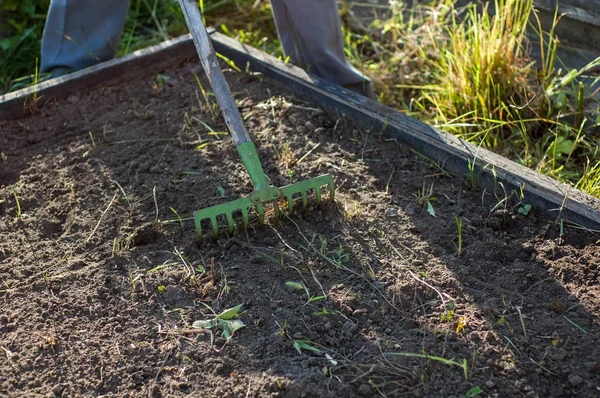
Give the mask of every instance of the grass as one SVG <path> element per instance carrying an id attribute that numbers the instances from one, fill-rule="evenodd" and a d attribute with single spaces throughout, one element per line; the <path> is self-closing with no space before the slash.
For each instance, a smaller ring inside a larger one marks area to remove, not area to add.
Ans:
<path id="1" fill-rule="evenodd" d="M 21 220 L 22 212 L 19 198 L 13 186 L 11 184 L 10 188 L 13 194 L 13 198 L 14 197 L 17 210 L 17 219 Z"/>
<path id="2" fill-rule="evenodd" d="M 599 59 L 578 70 L 562 70 L 556 67 L 558 42 L 554 35 L 554 27 L 548 32 L 543 31 L 532 6 L 532 0 L 498 0 L 493 3 L 497 16 L 492 17 L 472 4 L 457 8 L 452 1 L 436 2 L 429 6 L 419 6 L 409 11 L 398 1 L 387 19 L 374 21 L 363 36 L 371 39 L 355 45 L 355 51 L 362 52 L 365 68 L 376 83 L 382 101 L 478 145 L 483 146 L 540 172 L 576 186 L 598 197 L 600 181 L 597 171 L 600 158 L 598 151 L 598 103 L 586 87 L 595 87 L 600 80 L 586 74 L 600 63 Z M 540 45 L 541 61 L 535 63 L 531 56 L 531 47 Z M 525 32 L 537 37 L 539 44 L 529 39 Z M 473 173 L 470 179 L 473 188 L 475 180 Z"/>
<path id="3" fill-rule="evenodd" d="M 346 55 L 353 64 L 372 78 L 380 101 L 476 144 L 485 147 L 535 170 L 572 185 L 600 198 L 600 122 L 598 102 L 594 99 L 600 79 L 587 73 L 600 65 L 600 58 L 580 69 L 559 68 L 558 45 L 553 26 L 544 32 L 532 6 L 533 0 L 496 0 L 490 5 L 478 8 L 476 4 L 459 7 L 451 0 L 438 0 L 408 9 L 402 1 L 390 1 L 385 14 L 366 25 L 358 22 L 344 1 L 341 7 Z M 36 76 L 35 71 L 44 19 L 49 1 L 25 1 L 7 0 L 0 5 L 0 13 L 5 14 L 5 35 L 0 41 L 0 93 L 21 88 L 45 76 Z M 239 40 L 281 58 L 282 54 L 268 0 L 203 0 L 201 4 L 206 23 Z M 176 0 L 133 0 L 118 54 L 124 54 L 185 32 L 186 28 Z M 531 54 L 532 46 L 539 46 L 540 59 L 534 63 Z M 488 8 L 496 9 L 495 18 L 481 10 Z M 476 189 L 473 174 L 471 184 Z"/>

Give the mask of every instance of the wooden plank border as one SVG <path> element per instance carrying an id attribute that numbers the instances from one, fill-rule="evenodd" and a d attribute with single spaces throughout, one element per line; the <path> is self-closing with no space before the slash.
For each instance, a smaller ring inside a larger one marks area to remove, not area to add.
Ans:
<path id="1" fill-rule="evenodd" d="M 143 75 L 147 73 L 156 73 L 175 65 L 196 54 L 190 35 L 185 35 L 174 39 L 163 42 L 157 45 L 139 50 L 120 58 L 113 59 L 66 75 L 50 79 L 33 86 L 0 96 L 0 120 L 12 119 L 28 115 L 35 100 L 37 106 L 43 106 L 51 101 L 61 99 L 81 91 L 85 91 L 109 82 L 113 85 L 123 83 L 130 79 L 130 72 L 134 70 Z M 215 28 L 211 28 L 208 33 L 213 33 Z"/>
<path id="2" fill-rule="evenodd" d="M 469 162 L 475 161 L 477 178 L 479 185 L 493 191 L 501 182 L 507 192 L 523 190 L 526 203 L 546 209 L 553 217 L 570 221 L 578 225 L 600 231 L 600 200 L 525 167 L 487 150 L 473 145 L 452 135 L 443 132 L 393 109 L 344 89 L 325 80 L 309 74 L 299 68 L 281 61 L 261 51 L 213 31 L 211 37 L 216 50 L 237 64 L 240 68 L 262 73 L 266 77 L 279 83 L 299 97 L 319 106 L 336 117 L 345 116 L 362 127 L 376 131 L 381 131 L 418 152 L 443 165 L 446 171 L 459 176 L 469 173 Z M 86 90 L 109 81 L 111 85 L 126 80 L 128 71 L 132 69 L 139 70 L 159 71 L 196 55 L 190 36 L 186 35 L 181 37 L 84 70 L 0 97 L 0 119 L 23 115 L 25 102 L 34 93 L 43 98 L 62 98 L 81 90 Z"/>
<path id="3" fill-rule="evenodd" d="M 379 103 L 351 92 L 320 78 L 309 75 L 301 69 L 276 59 L 258 50 L 242 44 L 224 35 L 216 33 L 212 37 L 216 50 L 233 61 L 243 69 L 248 66 L 250 70 L 261 73 L 270 79 L 277 80 L 300 97 L 337 115 L 344 115 L 365 128 L 383 132 L 431 159 L 441 163 L 446 171 L 459 176 L 469 173 L 469 162 L 475 161 L 477 167 L 475 172 L 479 184 L 491 190 L 497 189 L 497 183 L 501 182 L 509 194 L 513 190 L 519 192 L 523 189 L 526 203 L 544 208 L 557 219 L 565 219 L 582 226 L 600 231 L 600 200 L 507 159 L 490 151 L 476 146 L 449 134 L 440 131 L 426 124 Z"/>

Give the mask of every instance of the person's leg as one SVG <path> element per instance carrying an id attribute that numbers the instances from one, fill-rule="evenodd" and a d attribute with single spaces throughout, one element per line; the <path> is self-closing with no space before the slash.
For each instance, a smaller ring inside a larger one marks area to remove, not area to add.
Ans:
<path id="1" fill-rule="evenodd" d="M 81 69 L 109 59 L 113 58 L 118 47 L 129 7 L 129 0 L 52 0 L 50 6 L 42 38 L 41 53 L 41 72 L 49 72 L 55 74 L 60 74 L 70 70 Z"/>
<path id="2" fill-rule="evenodd" d="M 335 83 L 368 96 L 374 97 L 369 79 L 352 66 L 345 58 L 341 24 L 336 0 L 271 0 L 272 9 L 281 43 L 285 54 L 290 57 L 292 62 L 308 71 Z"/>

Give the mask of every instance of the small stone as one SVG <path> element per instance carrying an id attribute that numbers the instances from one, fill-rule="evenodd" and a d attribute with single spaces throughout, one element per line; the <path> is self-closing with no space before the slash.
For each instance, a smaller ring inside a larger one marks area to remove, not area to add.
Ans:
<path id="1" fill-rule="evenodd" d="M 77 102 L 79 101 L 79 97 L 75 95 L 70 95 L 69 97 L 68 95 L 67 101 L 72 104 Z"/>
<path id="2" fill-rule="evenodd" d="M 64 389 L 64 386 L 61 384 L 57 384 L 52 388 L 52 392 L 57 396 L 61 396 L 62 393 Z"/>
<path id="3" fill-rule="evenodd" d="M 249 258 L 249 262 L 252 264 L 258 264 L 263 262 L 263 257 L 260 255 L 254 255 Z"/>
<path id="4" fill-rule="evenodd" d="M 324 324 L 324 328 L 327 332 L 328 331 L 332 329 L 332 323 L 328 321 Z"/>
<path id="5" fill-rule="evenodd" d="M 172 302 L 176 302 L 183 299 L 184 298 L 184 294 L 183 293 L 179 287 L 175 285 L 168 285 L 165 289 L 163 295 L 163 299 L 164 297 L 165 301 Z"/>
<path id="6" fill-rule="evenodd" d="M 223 309 L 221 303 L 218 299 L 216 299 L 212 301 L 211 306 L 214 311 L 218 313 L 220 313 L 222 310 Z"/>
<path id="7" fill-rule="evenodd" d="M 534 305 L 530 303 L 525 306 L 529 309 L 535 308 L 534 307 Z"/>
<path id="8" fill-rule="evenodd" d="M 563 348 L 559 348 L 561 349 L 556 350 L 556 352 L 551 353 L 550 356 L 553 360 L 558 361 L 563 361 L 567 356 L 567 351 Z"/>
<path id="9" fill-rule="evenodd" d="M 373 393 L 371 386 L 370 386 L 367 384 L 361 384 L 358 389 L 358 393 L 362 396 L 371 396 Z"/>
<path id="10" fill-rule="evenodd" d="M 315 366 L 319 364 L 321 359 L 317 357 L 310 357 L 309 356 L 308 361 L 309 366 Z"/>
<path id="11" fill-rule="evenodd" d="M 387 208 L 384 213 L 386 217 L 396 217 L 398 214 L 398 209 L 396 208 Z"/>
<path id="12" fill-rule="evenodd" d="M 353 311 L 352 316 L 353 317 L 357 317 L 366 312 L 368 312 L 364 309 L 357 309 Z"/>
<path id="13" fill-rule="evenodd" d="M 300 332 L 297 332 L 293 334 L 292 338 L 295 340 L 302 340 L 306 337 Z"/>
<path id="14" fill-rule="evenodd" d="M 574 387 L 575 387 L 579 386 L 583 384 L 584 380 L 583 378 L 577 375 L 573 374 L 571 374 L 568 379 L 569 383 Z"/>
<path id="15" fill-rule="evenodd" d="M 351 334 L 355 332 L 358 326 L 352 322 L 350 321 L 346 321 L 342 327 L 342 332 L 344 333 Z"/>
<path id="16" fill-rule="evenodd" d="M 384 331 L 385 334 L 390 334 L 392 333 L 392 329 L 390 328 L 386 328 Z"/>
<path id="17" fill-rule="evenodd" d="M 495 387 L 495 383 L 491 380 L 489 380 L 485 382 L 485 386 L 489 389 L 491 389 Z"/>

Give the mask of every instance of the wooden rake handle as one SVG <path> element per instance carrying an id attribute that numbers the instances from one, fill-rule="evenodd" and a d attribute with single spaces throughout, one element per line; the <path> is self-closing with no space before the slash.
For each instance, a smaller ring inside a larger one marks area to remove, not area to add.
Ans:
<path id="1" fill-rule="evenodd" d="M 245 127 L 228 85 L 220 67 L 206 28 L 202 20 L 201 14 L 196 0 L 179 0 L 187 25 L 193 39 L 200 60 L 214 93 L 226 123 L 237 146 L 252 141 Z"/>

